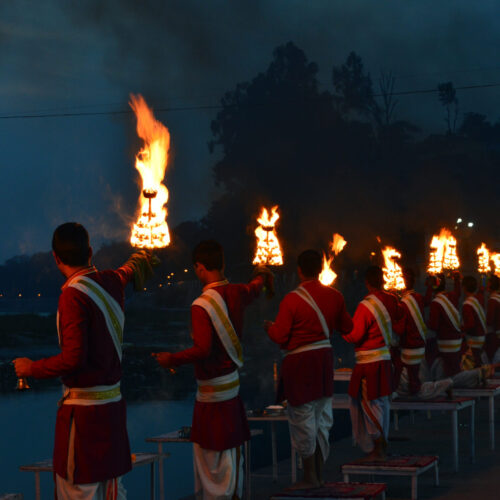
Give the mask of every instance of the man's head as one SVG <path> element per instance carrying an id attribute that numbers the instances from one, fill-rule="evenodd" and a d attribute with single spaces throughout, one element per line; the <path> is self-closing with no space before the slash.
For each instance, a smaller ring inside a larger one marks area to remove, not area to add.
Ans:
<path id="1" fill-rule="evenodd" d="M 491 275 L 488 282 L 488 290 L 491 292 L 495 292 L 499 290 L 500 288 L 500 278 L 495 275 Z"/>
<path id="2" fill-rule="evenodd" d="M 381 290 L 383 286 L 384 281 L 383 276 L 383 272 L 380 266 L 373 265 L 367 268 L 365 272 L 365 281 L 367 288 L 372 289 Z"/>
<path id="3" fill-rule="evenodd" d="M 207 283 L 210 275 L 223 272 L 224 268 L 224 255 L 222 246 L 216 240 L 205 240 L 197 244 L 194 249 L 192 255 L 192 259 L 196 275 L 203 283 Z"/>
<path id="4" fill-rule="evenodd" d="M 313 249 L 309 249 L 302 252 L 298 257 L 297 261 L 299 277 L 302 281 L 307 280 L 313 279 L 317 279 L 322 269 L 322 258 L 319 252 Z"/>
<path id="5" fill-rule="evenodd" d="M 53 234 L 52 245 L 53 253 L 57 264 L 61 269 L 61 264 L 68 268 L 73 268 L 84 267 L 90 265 L 90 260 L 92 256 L 92 250 L 89 243 L 89 237 L 87 231 L 81 224 L 74 222 L 68 222 L 57 227 Z"/>
<path id="6" fill-rule="evenodd" d="M 478 284 L 476 278 L 472 276 L 465 276 L 462 281 L 462 286 L 464 290 L 464 292 L 469 294 L 473 294 L 476 292 Z"/>
<path id="7" fill-rule="evenodd" d="M 415 273 L 412 268 L 405 267 L 402 272 L 403 272 L 403 277 L 405 284 L 406 289 L 408 290 L 412 290 L 415 286 Z"/>

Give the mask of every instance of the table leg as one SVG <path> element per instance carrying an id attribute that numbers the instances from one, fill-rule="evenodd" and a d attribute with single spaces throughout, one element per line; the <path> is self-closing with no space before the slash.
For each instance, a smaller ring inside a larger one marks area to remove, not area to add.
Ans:
<path id="1" fill-rule="evenodd" d="M 411 484 L 411 499 L 413 500 L 417 500 L 418 491 L 417 488 L 417 476 L 415 473 L 413 476 L 412 474 Z"/>
<path id="2" fill-rule="evenodd" d="M 470 424 L 470 429 L 471 437 L 470 435 L 471 443 L 471 462 L 475 464 L 475 402 L 474 400 L 471 407 Z"/>
<path id="3" fill-rule="evenodd" d="M 410 412 L 410 418 L 411 424 L 415 424 L 415 412 L 416 411 L 412 410 Z"/>
<path id="4" fill-rule="evenodd" d="M 150 467 L 150 496 L 151 500 L 155 500 L 156 496 L 155 487 L 155 462 L 157 461 L 152 461 Z"/>
<path id="5" fill-rule="evenodd" d="M 159 442 L 158 445 L 158 449 L 159 459 L 158 463 L 159 471 L 159 490 L 160 500 L 165 500 L 164 474 L 163 461 L 163 446 L 161 442 Z"/>
<path id="6" fill-rule="evenodd" d="M 399 417 L 398 412 L 396 409 L 394 412 L 394 427 L 395 431 L 399 431 Z"/>
<path id="7" fill-rule="evenodd" d="M 244 444 L 245 469 L 245 496 L 246 500 L 251 500 L 251 462 L 250 464 L 251 456 L 251 442 L 247 440 Z"/>
<path id="8" fill-rule="evenodd" d="M 458 469 L 458 421 L 457 410 L 452 410 L 452 436 L 453 444 L 452 442 L 453 447 L 454 465 L 454 469 L 457 473 Z"/>
<path id="9" fill-rule="evenodd" d="M 35 496 L 36 500 L 41 500 L 41 496 L 40 479 L 40 475 L 39 471 L 35 471 Z"/>
<path id="10" fill-rule="evenodd" d="M 349 483 L 349 474 L 344 473 L 343 476 L 343 480 L 345 483 Z"/>
<path id="11" fill-rule="evenodd" d="M 493 450 L 495 449 L 495 403 L 494 396 L 490 396 L 489 399 L 489 420 L 490 442 L 490 449 Z"/>
<path id="12" fill-rule="evenodd" d="M 278 477 L 277 453 L 276 430 L 275 426 L 275 422 L 271 422 L 271 429 L 272 451 L 272 459 L 273 481 L 276 482 Z"/>
<path id="13" fill-rule="evenodd" d="M 435 475 L 435 486 L 439 486 L 439 473 L 438 462 L 436 459 L 435 466 L 435 471 L 434 469 Z"/>
<path id="14" fill-rule="evenodd" d="M 297 477 L 297 463 L 296 458 L 297 456 L 295 448 L 291 444 L 291 468 L 292 484 L 296 483 Z"/>

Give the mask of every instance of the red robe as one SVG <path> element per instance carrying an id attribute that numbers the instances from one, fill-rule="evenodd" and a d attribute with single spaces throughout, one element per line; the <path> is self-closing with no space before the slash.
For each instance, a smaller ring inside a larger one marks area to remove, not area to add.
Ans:
<path id="1" fill-rule="evenodd" d="M 291 406 L 299 406 L 314 400 L 333 396 L 333 359 L 331 347 L 287 355 L 282 362 L 280 381 L 277 397 L 278 402 L 286 399 Z M 318 316 L 312 307 L 294 292 L 287 294 L 282 301 L 275 321 L 268 331 L 269 337 L 285 351 L 292 351 L 296 348 L 326 339 Z M 308 291 L 321 311 L 329 328 L 330 333 L 335 330 L 344 334 L 350 332 L 352 328 L 352 320 L 347 312 L 342 294 L 333 288 L 322 285 L 318 280 L 310 280 L 301 284 Z"/>
<path id="2" fill-rule="evenodd" d="M 401 319 L 393 324 L 393 329 L 399 336 L 399 347 L 402 349 L 412 349 L 425 347 L 425 341 L 422 337 L 406 303 L 401 302 L 402 314 Z M 409 379 L 409 389 L 411 394 L 415 394 L 420 390 L 421 384 L 419 376 L 420 364 L 409 365 L 402 362 L 398 374 L 395 378 L 395 386 L 399 386 L 399 378 L 402 368 L 406 367 Z M 413 290 L 408 291 L 417 302 L 423 318 L 425 317 L 424 312 L 424 297 Z"/>
<path id="3" fill-rule="evenodd" d="M 351 397 L 358 398 L 363 377 L 367 382 L 367 400 L 373 400 L 393 393 L 392 367 L 390 359 L 370 363 L 356 364 L 353 370 L 348 392 Z M 386 346 L 384 338 L 379 328 L 375 318 L 365 305 L 359 303 L 353 318 L 354 327 L 351 333 L 343 336 L 344 340 L 355 345 L 355 351 L 378 349 Z M 398 303 L 398 299 L 393 295 L 380 290 L 373 293 L 387 308 L 393 324 L 399 320 L 402 314 L 402 310 Z"/>
<path id="4" fill-rule="evenodd" d="M 120 381 L 122 373 L 121 364 L 103 315 L 101 311 L 89 297 L 80 291 L 64 284 L 58 306 L 61 354 L 33 362 L 32 373 L 35 378 L 61 377 L 63 383 L 70 388 L 84 388 L 99 385 L 113 385 Z M 126 425 L 126 405 L 123 399 L 118 402 L 95 406 L 61 405 L 57 412 L 53 460 L 55 472 L 63 478 L 67 478 L 67 463 L 71 420 L 75 422 L 75 461 L 74 482 L 78 484 L 95 483 L 120 476 L 131 470 L 130 449 Z M 115 271 L 106 271 L 100 272 L 94 269 L 92 273 L 86 275 L 104 288 L 124 308 L 124 287 L 132 279 L 133 273 L 130 268 L 125 266 Z"/>
<path id="5" fill-rule="evenodd" d="M 481 322 L 474 308 L 470 305 L 464 302 L 462 309 L 462 326 L 464 334 L 474 337 L 486 336 L 486 332 L 483 327 Z M 481 360 L 481 355 L 483 351 L 483 348 L 472 348 L 471 350 L 474 358 L 475 366 L 480 367 L 482 363 Z M 484 297 L 483 293 L 478 293 L 476 297 L 480 304 L 484 307 Z"/>
<path id="6" fill-rule="evenodd" d="M 489 331 L 486 336 L 484 349 L 489 360 L 492 361 L 496 352 L 500 347 L 500 303 L 492 298 L 490 297 L 487 304 L 487 326 Z"/>
<path id="7" fill-rule="evenodd" d="M 192 423 L 191 441 L 199 444 L 201 448 L 217 451 L 238 447 L 251 438 L 244 405 L 239 395 L 235 398 L 221 402 L 203 402 L 195 401 Z M 201 306 L 193 305 L 191 309 L 191 315 L 193 347 L 176 353 L 172 354 L 172 362 L 174 366 L 193 363 L 195 368 L 195 375 L 198 380 L 206 380 L 226 375 L 236 370 L 236 366 L 227 353 L 220 340 L 215 330 L 208 314 Z M 244 309 L 259 295 L 264 283 L 263 276 L 257 276 L 248 285 L 242 284 L 227 284 L 213 288 L 221 295 L 227 306 L 229 317 L 237 335 L 241 339 L 243 329 Z"/>
<path id="8" fill-rule="evenodd" d="M 430 308 L 428 327 L 436 332 L 437 340 L 449 340 L 462 339 L 463 335 L 461 331 L 457 331 L 451 322 L 447 314 L 441 305 L 435 301 L 431 301 Z M 462 351 L 456 352 L 439 352 L 439 356 L 442 358 L 445 375 L 451 377 L 461 371 L 461 361 Z M 460 289 L 455 287 L 455 290 L 451 292 L 443 292 L 453 304 L 458 312 L 458 306 L 460 295 Z"/>

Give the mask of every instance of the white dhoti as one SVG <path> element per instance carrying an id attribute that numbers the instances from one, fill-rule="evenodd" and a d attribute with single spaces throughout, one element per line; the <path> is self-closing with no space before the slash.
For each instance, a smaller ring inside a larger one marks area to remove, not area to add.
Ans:
<path id="1" fill-rule="evenodd" d="M 193 451 L 195 494 L 197 499 L 206 500 L 230 500 L 234 498 L 241 499 L 243 490 L 243 457 L 241 451 L 241 447 L 218 451 L 203 449 L 197 443 L 193 443 Z"/>
<path id="2" fill-rule="evenodd" d="M 480 386 L 482 382 L 481 369 L 479 368 L 469 370 L 465 370 L 458 373 L 452 377 L 453 382 L 453 386 L 457 388 L 472 388 Z"/>
<path id="3" fill-rule="evenodd" d="M 389 431 L 390 417 L 390 398 L 385 396 L 372 400 L 363 399 L 359 397 L 355 399 L 350 396 L 349 398 L 353 437 L 356 442 L 365 453 L 369 453 L 373 451 L 374 447 L 374 441 L 382 436 L 387 440 Z"/>
<path id="4" fill-rule="evenodd" d="M 444 371 L 444 367 L 442 359 L 443 358 L 437 357 L 433 362 L 431 366 L 428 365 L 425 359 L 421 362 L 419 374 L 419 377 L 422 382 L 428 382 L 439 381 L 447 378 Z"/>
<path id="5" fill-rule="evenodd" d="M 410 394 L 409 387 L 409 379 L 406 367 L 404 367 L 401 373 L 400 382 L 396 392 L 399 397 L 409 397 L 427 400 L 445 396 L 446 390 L 453 386 L 453 380 L 450 378 L 434 381 L 427 381 L 422 383 L 419 392 L 416 394 Z"/>
<path id="6" fill-rule="evenodd" d="M 500 363 L 500 348 L 498 348 L 495 353 L 492 360 L 490 361 L 487 355 L 484 351 L 481 354 L 481 360 L 483 364 L 496 364 Z"/>
<path id="7" fill-rule="evenodd" d="M 57 500 L 126 500 L 127 496 L 126 491 L 121 482 L 121 478 L 117 478 L 101 482 L 88 484 L 74 484 L 56 474 L 56 488 Z"/>
<path id="8" fill-rule="evenodd" d="M 315 454 L 316 448 L 318 442 L 325 462 L 329 454 L 329 433 L 333 424 L 332 397 L 326 397 L 298 406 L 293 406 L 289 405 L 287 408 L 289 427 L 292 445 L 302 458 L 307 458 Z"/>

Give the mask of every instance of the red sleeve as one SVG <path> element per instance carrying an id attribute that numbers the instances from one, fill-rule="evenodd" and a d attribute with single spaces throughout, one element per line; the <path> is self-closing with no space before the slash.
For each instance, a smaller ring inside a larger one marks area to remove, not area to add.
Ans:
<path id="1" fill-rule="evenodd" d="M 118 275 L 118 276 L 121 282 L 123 288 L 125 288 L 128 283 L 133 279 L 134 272 L 132 268 L 126 265 L 123 265 L 114 272 Z"/>
<path id="2" fill-rule="evenodd" d="M 428 325 L 430 329 L 436 332 L 438 331 L 439 323 L 440 312 L 440 308 L 441 306 L 435 302 L 431 302 L 430 307 L 429 319 L 429 323 Z"/>
<path id="3" fill-rule="evenodd" d="M 290 339 L 290 336 L 293 323 L 294 310 L 292 301 L 290 295 L 285 296 L 280 305 L 278 314 L 274 323 L 269 327 L 268 334 L 271 340 L 280 345 L 287 343 Z"/>
<path id="4" fill-rule="evenodd" d="M 32 366 L 32 375 L 36 378 L 48 378 L 64 376 L 75 372 L 83 366 L 86 360 L 87 350 L 89 318 L 89 314 L 86 306 L 86 300 L 84 295 L 76 289 L 66 288 L 60 298 L 58 310 L 59 314 L 59 325 L 61 341 L 61 353 L 57 355 L 34 362 Z"/>
<path id="5" fill-rule="evenodd" d="M 473 308 L 469 305 L 465 304 L 462 309 L 462 323 L 463 331 L 468 334 L 473 334 L 475 329 L 475 321 Z"/>
<path id="6" fill-rule="evenodd" d="M 368 311 L 364 305 L 360 304 L 357 308 L 354 315 L 353 320 L 353 328 L 350 333 L 342 336 L 344 340 L 350 343 L 359 343 L 367 333 L 372 320 L 372 314 Z"/>
<path id="7" fill-rule="evenodd" d="M 265 277 L 263 275 L 259 275 L 254 278 L 247 284 L 240 284 L 242 301 L 244 305 L 248 305 L 259 296 L 264 285 L 265 281 Z"/>
<path id="8" fill-rule="evenodd" d="M 191 309 L 192 333 L 193 347 L 172 354 L 172 361 L 175 366 L 192 363 L 208 358 L 212 350 L 213 328 L 212 323 L 207 313 L 202 307 L 194 305 Z"/>
<path id="9" fill-rule="evenodd" d="M 341 302 L 339 314 L 337 318 L 337 323 L 334 329 L 339 332 L 343 335 L 347 334 L 351 332 L 353 328 L 353 323 L 352 319 L 347 311 L 344 298 L 341 295 Z"/>

